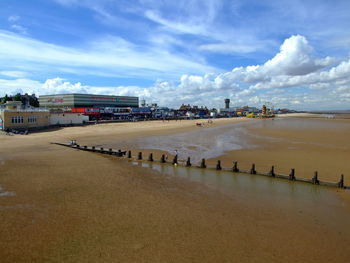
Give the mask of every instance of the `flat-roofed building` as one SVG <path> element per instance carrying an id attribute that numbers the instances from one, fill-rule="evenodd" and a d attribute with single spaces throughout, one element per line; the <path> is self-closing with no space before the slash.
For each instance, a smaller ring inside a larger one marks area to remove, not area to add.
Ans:
<path id="1" fill-rule="evenodd" d="M 89 121 L 89 117 L 82 114 L 83 113 L 64 112 L 56 112 L 58 113 L 51 112 L 50 115 L 49 122 L 50 120 L 50 125 L 80 125 L 85 123 L 83 122 L 85 122 Z"/>
<path id="2" fill-rule="evenodd" d="M 139 107 L 139 97 L 121 96 L 100 95 L 88 94 L 79 94 L 73 93 L 75 94 L 65 94 L 49 95 L 45 95 L 39 96 L 40 107 L 55 108 L 64 108 L 68 109 L 80 107 Z"/>
<path id="3" fill-rule="evenodd" d="M 23 109 L 21 106 L 22 103 L 17 101 L 9 101 L 5 104 L 5 108 L 0 110 L 0 129 L 7 130 L 7 129 L 22 130 L 42 128 L 49 126 L 49 115 L 50 115 L 49 111 L 45 109 L 33 108 L 27 108 Z"/>

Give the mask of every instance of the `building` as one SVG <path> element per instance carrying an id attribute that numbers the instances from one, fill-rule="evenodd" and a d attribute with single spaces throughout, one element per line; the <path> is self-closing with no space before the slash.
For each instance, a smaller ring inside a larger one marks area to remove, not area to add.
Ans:
<path id="1" fill-rule="evenodd" d="M 89 121 L 89 116 L 83 115 L 82 113 L 64 112 L 62 113 L 50 113 L 50 115 L 49 119 L 50 125 L 81 125 L 85 122 Z"/>
<path id="2" fill-rule="evenodd" d="M 56 95 L 47 95 L 39 96 L 40 107 L 43 107 L 59 109 L 69 109 L 87 107 L 139 107 L 139 97 L 121 96 L 100 95 L 88 94 L 58 94 Z"/>
<path id="3" fill-rule="evenodd" d="M 224 100 L 225 104 L 225 108 L 228 109 L 230 108 L 230 99 L 226 99 Z"/>
<path id="4" fill-rule="evenodd" d="M 11 129 L 18 130 L 28 130 L 33 129 L 44 128 L 49 126 L 49 111 L 45 109 L 33 108 L 22 108 L 22 101 L 8 101 L 5 105 L 5 107 L 0 110 L 0 129 L 5 130 Z"/>

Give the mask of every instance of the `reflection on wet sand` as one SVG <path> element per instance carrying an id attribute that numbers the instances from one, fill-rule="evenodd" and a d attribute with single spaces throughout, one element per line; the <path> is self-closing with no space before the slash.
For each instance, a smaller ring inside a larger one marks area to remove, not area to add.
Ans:
<path id="1" fill-rule="evenodd" d="M 141 150 L 157 150 L 173 154 L 176 149 L 180 160 L 185 160 L 190 157 L 193 164 L 198 164 L 202 158 L 208 159 L 221 158 L 223 167 L 232 167 L 232 161 L 238 161 L 244 169 L 248 169 L 252 163 L 256 163 L 260 170 L 267 170 L 274 164 L 280 173 L 288 174 L 291 168 L 295 168 L 299 177 L 309 178 L 317 170 L 324 181 L 338 181 L 341 174 L 350 175 L 350 166 L 346 160 L 346 155 L 350 153 L 350 120 L 336 120 L 304 118 L 278 118 L 258 120 L 251 122 L 235 123 L 212 128 L 198 129 L 193 131 L 167 135 L 146 137 L 133 140 L 105 143 L 106 147 L 111 146 Z M 213 164 L 214 160 L 209 164 Z"/>

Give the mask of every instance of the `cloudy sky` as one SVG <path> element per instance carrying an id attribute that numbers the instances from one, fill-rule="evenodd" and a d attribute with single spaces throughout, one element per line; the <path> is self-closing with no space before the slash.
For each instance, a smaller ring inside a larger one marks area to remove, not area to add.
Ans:
<path id="1" fill-rule="evenodd" d="M 34 93 L 38 95 L 64 93 L 87 93 L 138 96 L 142 99 L 165 106 L 178 106 L 183 103 L 222 108 L 224 98 L 230 98 L 233 106 L 260 106 L 269 101 L 277 108 L 287 107 L 293 109 L 350 109 L 350 0 L 181 0 L 0 0 L 0 96 L 21 92 Z"/>

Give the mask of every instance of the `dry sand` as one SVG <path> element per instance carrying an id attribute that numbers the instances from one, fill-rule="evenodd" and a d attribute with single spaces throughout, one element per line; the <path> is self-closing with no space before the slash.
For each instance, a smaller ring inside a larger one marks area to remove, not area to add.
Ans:
<path id="1" fill-rule="evenodd" d="M 340 227 L 329 227 L 333 224 L 318 218 L 309 211 L 286 209 L 280 210 L 275 207 L 236 199 L 198 184 L 132 166 L 125 162 L 96 154 L 69 149 L 49 144 L 50 141 L 67 141 L 73 138 L 84 144 L 100 144 L 108 141 L 179 132 L 195 129 L 195 121 L 169 122 L 118 123 L 81 127 L 74 127 L 23 136 L 0 136 L 0 186 L 0 262 L 349 262 L 350 254 L 348 247 L 350 243 L 349 224 L 340 220 Z M 255 120 L 216 120 L 214 126 L 235 121 L 253 121 Z M 4 192 L 14 193 L 7 196 L 1 196 Z"/>

